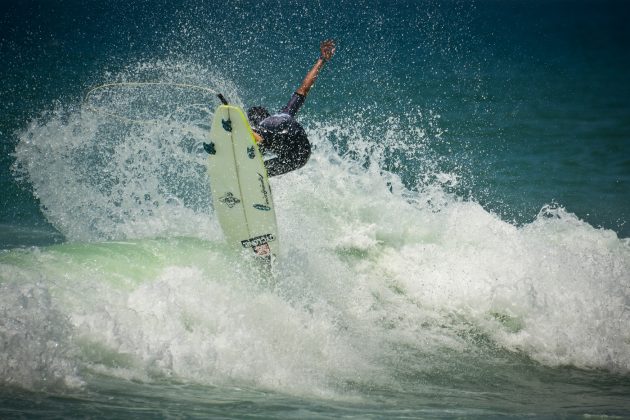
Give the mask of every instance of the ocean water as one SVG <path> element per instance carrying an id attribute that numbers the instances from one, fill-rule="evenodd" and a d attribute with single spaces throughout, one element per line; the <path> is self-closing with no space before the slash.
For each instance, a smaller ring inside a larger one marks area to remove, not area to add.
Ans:
<path id="1" fill-rule="evenodd" d="M 25 1 L 0 6 L 0 366 L 0 418 L 246 418 L 328 418 L 575 417 L 622 418 L 630 416 L 630 112 L 628 3 L 623 1 L 348 1 L 120 2 Z M 330 36 L 338 40 L 337 54 L 321 74 L 299 116 L 315 148 L 305 168 L 271 180 L 279 224 L 281 251 L 272 277 L 260 272 L 254 262 L 233 253 L 225 244 L 212 208 L 203 147 L 219 91 L 239 106 L 282 107 L 318 55 L 318 42 Z"/>

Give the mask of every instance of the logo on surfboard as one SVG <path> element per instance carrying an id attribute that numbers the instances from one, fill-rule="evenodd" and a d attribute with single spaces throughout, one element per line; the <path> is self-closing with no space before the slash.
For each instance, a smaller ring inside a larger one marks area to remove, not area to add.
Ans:
<path id="1" fill-rule="evenodd" d="M 270 211 L 271 209 L 270 207 L 265 205 L 259 204 L 253 204 L 253 207 L 258 210 L 265 211 Z"/>
<path id="2" fill-rule="evenodd" d="M 265 202 L 265 207 L 269 207 L 270 202 L 269 197 L 269 193 L 268 193 L 264 177 L 259 173 L 257 173 L 260 185 L 261 192 L 263 195 Z M 256 205 L 253 207 L 257 208 Z"/>
<path id="3" fill-rule="evenodd" d="M 233 207 L 241 202 L 241 200 L 233 195 L 233 193 L 229 192 L 227 192 L 223 197 L 219 198 L 219 201 L 226 205 L 230 208 L 234 208 Z"/>
<path id="4" fill-rule="evenodd" d="M 211 155 L 215 155 L 216 154 L 216 150 L 215 145 L 213 142 L 207 143 L 204 142 L 203 145 L 204 150 L 209 154 Z"/>
<path id="5" fill-rule="evenodd" d="M 241 241 L 242 246 L 245 248 L 249 248 L 258 247 L 260 246 L 268 243 L 275 240 L 275 235 L 270 233 L 271 234 L 267 234 L 256 237 Z"/>
<path id="6" fill-rule="evenodd" d="M 254 159 L 255 157 L 255 151 L 254 146 L 252 146 L 247 148 L 247 152 L 249 159 Z"/>

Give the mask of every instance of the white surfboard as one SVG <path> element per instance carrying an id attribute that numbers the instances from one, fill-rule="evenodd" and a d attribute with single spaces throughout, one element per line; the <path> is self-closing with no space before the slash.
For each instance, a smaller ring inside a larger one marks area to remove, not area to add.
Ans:
<path id="1" fill-rule="evenodd" d="M 256 144 L 248 120 L 240 108 L 228 105 L 220 105 L 215 112 L 208 143 L 204 144 L 205 151 L 209 153 L 208 168 L 214 209 L 228 243 L 239 249 L 251 249 L 254 255 L 271 260 L 279 251 L 276 216 L 266 169 L 264 165 L 262 156 Z"/>

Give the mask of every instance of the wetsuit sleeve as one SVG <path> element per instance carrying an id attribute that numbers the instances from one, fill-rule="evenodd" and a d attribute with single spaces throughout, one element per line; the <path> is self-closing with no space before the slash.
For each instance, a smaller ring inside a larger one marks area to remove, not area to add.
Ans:
<path id="1" fill-rule="evenodd" d="M 305 100 L 305 96 L 302 95 L 296 92 L 294 92 L 286 106 L 280 112 L 286 113 L 294 117 L 297 113 L 303 104 Z"/>

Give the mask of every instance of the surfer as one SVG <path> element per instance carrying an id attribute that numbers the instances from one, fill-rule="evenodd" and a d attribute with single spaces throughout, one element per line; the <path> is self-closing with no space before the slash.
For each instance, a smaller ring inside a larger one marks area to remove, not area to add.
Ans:
<path id="1" fill-rule="evenodd" d="M 281 175 L 304 166 L 310 157 L 311 146 L 304 129 L 295 119 L 295 115 L 303 104 L 308 93 L 325 63 L 331 59 L 335 52 L 336 47 L 334 41 L 330 39 L 320 42 L 320 56 L 306 76 L 300 86 L 293 94 L 287 105 L 276 114 L 272 115 L 263 107 L 258 106 L 248 109 L 247 114 L 249 120 L 261 153 L 276 155 L 264 162 L 269 176 Z"/>

